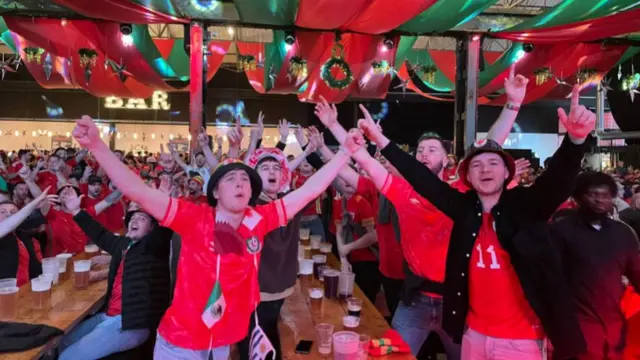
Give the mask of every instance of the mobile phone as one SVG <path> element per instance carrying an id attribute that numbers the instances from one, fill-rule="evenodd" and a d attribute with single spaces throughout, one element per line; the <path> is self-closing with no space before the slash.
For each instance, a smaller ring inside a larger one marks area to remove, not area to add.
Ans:
<path id="1" fill-rule="evenodd" d="M 295 349 L 296 354 L 310 354 L 313 342 L 314 341 L 306 340 L 300 340 Z"/>

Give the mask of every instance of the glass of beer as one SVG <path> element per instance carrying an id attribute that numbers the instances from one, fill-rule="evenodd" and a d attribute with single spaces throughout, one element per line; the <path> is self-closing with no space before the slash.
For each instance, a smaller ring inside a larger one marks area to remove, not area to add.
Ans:
<path id="1" fill-rule="evenodd" d="M 318 342 L 318 352 L 322 355 L 328 355 L 331 353 L 332 345 L 332 338 L 334 327 L 332 324 L 324 323 L 316 325 L 316 330 Z"/>
<path id="2" fill-rule="evenodd" d="M 43 274 L 52 274 L 52 281 L 53 285 L 57 285 L 58 283 L 60 271 L 60 260 L 55 257 L 46 258 L 42 259 L 42 268 Z"/>
<path id="3" fill-rule="evenodd" d="M 344 329 L 349 330 L 354 330 L 358 328 L 360 323 L 360 318 L 355 316 L 350 316 L 348 315 L 343 317 L 343 325 Z"/>
<path id="4" fill-rule="evenodd" d="M 306 228 L 301 228 L 300 227 L 299 232 L 300 239 L 303 245 L 307 246 L 311 245 L 309 243 L 310 233 L 310 229 Z"/>
<path id="5" fill-rule="evenodd" d="M 72 256 L 74 255 L 67 253 L 61 253 L 63 254 L 59 254 L 55 257 L 59 260 L 59 276 L 62 281 L 69 279 L 70 277 L 69 275 L 71 270 L 72 264 Z"/>
<path id="6" fill-rule="evenodd" d="M 49 306 L 50 302 L 51 294 L 51 282 L 46 278 L 36 278 L 31 280 L 31 286 L 33 299 L 34 309 L 43 309 Z"/>
<path id="7" fill-rule="evenodd" d="M 309 285 L 313 277 L 314 264 L 313 260 L 307 259 L 301 259 L 303 260 L 299 260 L 299 264 L 301 279 L 301 281 Z"/>
<path id="8" fill-rule="evenodd" d="M 322 239 L 323 238 L 319 235 L 311 235 L 310 237 L 310 241 L 311 249 L 313 254 L 317 254 L 320 253 L 320 246 Z"/>
<path id="9" fill-rule="evenodd" d="M 353 291 L 355 278 L 355 274 L 348 272 L 341 272 L 339 278 L 339 282 L 338 295 L 340 299 L 345 300 L 353 295 Z"/>
<path id="10" fill-rule="evenodd" d="M 347 305 L 348 315 L 351 316 L 360 317 L 363 303 L 363 300 L 355 297 L 351 297 L 347 299 Z"/>
<path id="11" fill-rule="evenodd" d="M 314 255 L 312 256 L 313 266 L 313 270 L 314 276 L 317 280 L 318 279 L 320 278 L 318 268 L 319 270 L 319 266 L 326 265 L 327 260 L 327 256 L 325 255 Z"/>
<path id="12" fill-rule="evenodd" d="M 324 285 L 324 289 L 325 297 L 332 299 L 338 299 L 338 293 L 339 277 L 340 273 L 336 270 L 332 269 L 328 269 L 323 272 Z"/>
<path id="13" fill-rule="evenodd" d="M 97 245 L 93 244 L 89 244 L 84 247 L 84 250 L 86 254 L 87 259 L 90 259 L 98 255 L 99 255 L 100 251 L 99 247 Z"/>
<path id="14" fill-rule="evenodd" d="M 349 331 L 341 331 L 333 334 L 333 346 L 334 360 L 351 360 L 355 359 L 359 351 L 359 336 L 357 333 Z"/>
<path id="15" fill-rule="evenodd" d="M 4 287 L 0 287 L 0 320 L 11 320 L 16 318 L 17 314 L 18 296 L 18 292 L 19 288 L 16 286 L 9 286 L 11 282 L 7 282 Z"/>
<path id="16" fill-rule="evenodd" d="M 89 276 L 91 265 L 91 260 L 78 260 L 74 262 L 74 270 L 75 288 L 82 289 L 88 287 L 89 283 Z"/>
<path id="17" fill-rule="evenodd" d="M 328 242 L 321 242 L 320 245 L 319 249 L 321 254 L 327 254 L 331 253 L 332 249 L 332 244 Z"/>

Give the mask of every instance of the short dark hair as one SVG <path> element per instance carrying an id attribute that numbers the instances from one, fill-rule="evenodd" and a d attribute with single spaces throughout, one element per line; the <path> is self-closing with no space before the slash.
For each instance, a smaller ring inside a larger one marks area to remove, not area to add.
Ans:
<path id="1" fill-rule="evenodd" d="M 62 147 L 59 147 L 55 149 L 54 154 L 57 153 L 57 152 L 62 150 L 66 152 L 66 148 Z"/>
<path id="2" fill-rule="evenodd" d="M 572 196 L 578 203 L 587 192 L 588 192 L 589 188 L 604 186 L 608 188 L 611 195 L 615 197 L 618 191 L 615 180 L 611 176 L 601 172 L 591 171 L 586 171 L 576 176 L 574 191 Z"/>
<path id="3" fill-rule="evenodd" d="M 197 152 L 194 154 L 194 157 L 197 157 L 199 155 L 205 156 L 203 152 L 201 151 Z"/>
<path id="4" fill-rule="evenodd" d="M 417 142 L 416 147 L 417 148 L 422 141 L 429 140 L 435 140 L 439 142 L 446 153 L 449 153 L 449 147 L 446 141 L 441 138 L 439 134 L 432 132 L 426 132 L 421 135 Z"/>

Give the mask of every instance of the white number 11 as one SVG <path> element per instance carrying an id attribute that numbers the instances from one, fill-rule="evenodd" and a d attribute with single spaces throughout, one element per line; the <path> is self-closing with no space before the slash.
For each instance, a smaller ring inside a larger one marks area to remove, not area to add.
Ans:
<path id="1" fill-rule="evenodd" d="M 491 263 L 489 267 L 491 269 L 500 269 L 500 265 L 497 260 L 497 256 L 493 244 L 486 249 L 486 252 L 490 254 L 491 258 Z M 478 250 L 479 259 L 477 265 L 477 266 L 481 268 L 485 268 L 485 263 L 484 263 L 482 247 L 479 243 L 476 247 L 477 252 Z"/>

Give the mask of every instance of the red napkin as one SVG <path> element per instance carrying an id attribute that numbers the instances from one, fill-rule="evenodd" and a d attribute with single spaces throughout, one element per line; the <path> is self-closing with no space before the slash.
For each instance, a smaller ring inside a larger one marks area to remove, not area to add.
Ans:
<path id="1" fill-rule="evenodd" d="M 392 329 L 388 329 L 385 333 L 381 339 L 372 339 L 369 349 L 369 354 L 372 356 L 382 356 L 387 355 L 393 353 L 410 353 L 410 348 L 408 344 L 403 340 L 398 332 Z"/>

